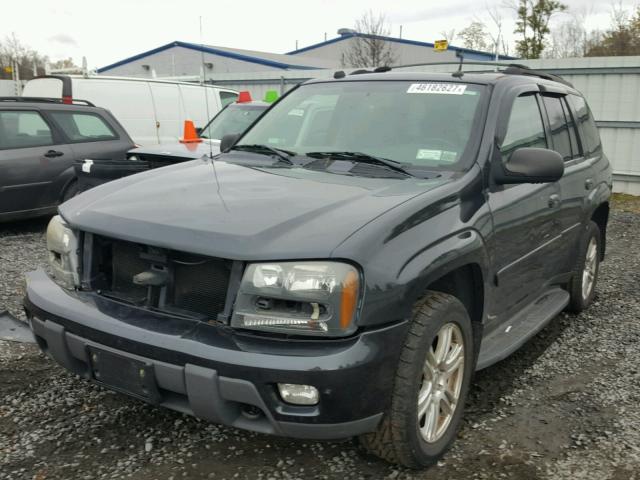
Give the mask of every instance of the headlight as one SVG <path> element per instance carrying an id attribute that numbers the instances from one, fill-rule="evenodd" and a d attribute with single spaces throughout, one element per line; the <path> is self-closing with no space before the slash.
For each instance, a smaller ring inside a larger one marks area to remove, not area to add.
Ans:
<path id="1" fill-rule="evenodd" d="M 297 262 L 250 264 L 245 271 L 237 297 L 231 326 L 239 328 L 305 335 L 338 336 L 348 335 L 356 330 L 355 320 L 360 294 L 360 275 L 354 267 L 346 263 L 308 261 L 310 262 Z"/>
<path id="2" fill-rule="evenodd" d="M 78 253 L 77 255 L 78 244 L 77 239 L 74 233 L 58 214 L 51 219 L 47 229 L 47 246 L 49 253 L 49 262 L 53 272 L 53 276 L 61 286 L 68 289 L 72 289 L 79 284 L 78 261 Z"/>
<path id="3" fill-rule="evenodd" d="M 130 155 L 132 156 L 128 156 L 128 160 L 134 161 L 138 161 L 140 159 L 135 155 Z"/>

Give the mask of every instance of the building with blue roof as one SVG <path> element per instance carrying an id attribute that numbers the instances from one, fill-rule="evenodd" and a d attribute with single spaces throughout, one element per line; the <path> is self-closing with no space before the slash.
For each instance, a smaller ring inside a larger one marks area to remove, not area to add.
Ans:
<path id="1" fill-rule="evenodd" d="M 349 29 L 341 29 L 338 37 L 282 54 L 174 41 L 151 50 L 137 54 L 98 69 L 96 73 L 116 76 L 173 78 L 200 76 L 204 72 L 205 77 L 211 77 L 217 74 L 266 72 L 292 70 L 338 69 L 352 65 L 344 65 L 344 54 L 357 42 L 366 39 L 381 40 L 390 49 L 394 58 L 394 65 L 403 65 L 428 62 L 456 61 L 456 51 L 461 51 L 467 60 L 482 61 L 495 61 L 495 54 L 451 46 L 446 51 L 438 52 L 434 50 L 434 44 L 400 38 L 376 36 L 356 32 Z M 509 60 L 514 57 L 499 56 L 499 60 Z M 376 67 L 373 65 L 359 65 L 359 67 Z"/>
<path id="2" fill-rule="evenodd" d="M 494 53 L 473 50 L 449 45 L 446 51 L 435 51 L 433 43 L 405 39 L 396 37 L 380 36 L 360 33 L 350 29 L 340 29 L 338 37 L 292 51 L 287 54 L 297 57 L 333 62 L 337 66 L 350 66 L 342 65 L 344 55 L 353 47 L 354 43 L 365 40 L 378 40 L 385 43 L 391 51 L 395 60 L 394 65 L 406 65 L 418 63 L 456 61 L 456 51 L 462 52 L 465 59 L 476 61 L 496 61 Z M 497 58 L 502 61 L 515 58 L 501 55 Z M 358 65 L 358 67 L 376 67 L 371 65 Z"/>

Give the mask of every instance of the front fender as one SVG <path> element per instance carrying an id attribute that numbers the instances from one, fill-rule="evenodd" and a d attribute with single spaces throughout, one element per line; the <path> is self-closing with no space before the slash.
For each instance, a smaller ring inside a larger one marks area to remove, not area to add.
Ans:
<path id="1" fill-rule="evenodd" d="M 483 238 L 477 230 L 466 229 L 454 233 L 434 244 L 428 246 L 408 260 L 398 275 L 398 282 L 406 286 L 404 298 L 402 302 L 404 314 L 410 316 L 412 306 L 422 297 L 429 285 L 445 275 L 461 267 L 470 265 L 477 266 L 481 272 L 482 282 L 486 284 L 490 276 L 489 269 L 489 258 L 486 245 Z M 485 296 L 483 304 L 487 304 L 486 296 L 489 289 L 485 284 L 483 291 Z"/>
<path id="2" fill-rule="evenodd" d="M 465 265 L 477 266 L 486 287 L 489 276 L 489 255 L 484 241 L 492 234 L 492 223 L 489 209 L 483 195 L 478 168 L 468 172 L 468 176 L 417 197 L 384 214 L 362 228 L 337 247 L 332 256 L 339 259 L 346 259 L 360 265 L 364 274 L 364 294 L 358 324 L 364 327 L 410 319 L 414 304 L 424 293 L 430 283 L 453 270 Z M 489 289 L 484 287 L 484 297 Z"/>

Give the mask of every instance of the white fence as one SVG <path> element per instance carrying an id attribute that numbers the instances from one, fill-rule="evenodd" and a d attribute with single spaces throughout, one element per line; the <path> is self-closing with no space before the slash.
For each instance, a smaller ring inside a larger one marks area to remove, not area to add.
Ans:
<path id="1" fill-rule="evenodd" d="M 587 97 L 599 127 L 605 151 L 612 163 L 614 170 L 614 187 L 616 191 L 640 195 L 640 56 L 606 57 L 530 60 L 514 61 L 533 68 L 561 75 L 570 82 Z M 255 99 L 262 99 L 267 90 L 277 90 L 282 93 L 299 83 L 312 78 L 333 77 L 334 70 L 292 71 L 250 73 L 214 74 L 211 79 L 214 83 L 238 90 L 249 90 Z M 426 66 L 405 68 L 401 70 L 450 72 L 457 66 L 448 65 Z M 465 71 L 474 70 L 490 71 L 491 67 L 470 64 L 464 67 Z"/>

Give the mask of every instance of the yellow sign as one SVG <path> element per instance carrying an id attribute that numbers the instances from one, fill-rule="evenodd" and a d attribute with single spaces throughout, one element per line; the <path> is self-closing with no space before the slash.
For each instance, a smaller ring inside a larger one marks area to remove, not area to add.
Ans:
<path id="1" fill-rule="evenodd" d="M 434 43 L 434 50 L 437 51 L 446 51 L 448 47 L 448 41 L 446 40 L 436 40 Z"/>
<path id="2" fill-rule="evenodd" d="M 8 66 L 4 67 L 4 72 L 8 74 L 10 74 L 14 71 L 13 70 L 11 66 Z"/>

